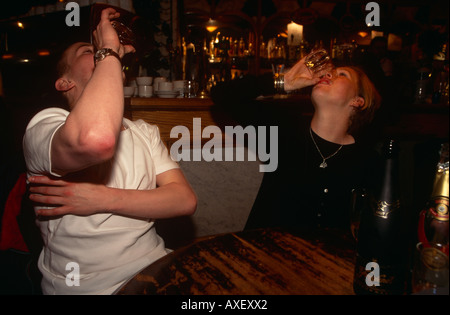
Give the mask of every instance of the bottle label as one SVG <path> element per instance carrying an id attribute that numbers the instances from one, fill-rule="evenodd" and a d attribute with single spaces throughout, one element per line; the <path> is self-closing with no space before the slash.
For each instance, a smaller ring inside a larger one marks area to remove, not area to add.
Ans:
<path id="1" fill-rule="evenodd" d="M 429 269 L 433 271 L 437 271 L 442 270 L 447 266 L 448 269 L 448 258 L 445 253 L 433 247 L 423 248 L 420 258 L 424 265 Z"/>
<path id="2" fill-rule="evenodd" d="M 392 212 L 400 208 L 400 202 L 401 201 L 397 200 L 391 203 L 384 201 L 375 201 L 375 205 L 374 207 L 375 211 L 374 213 L 375 215 L 384 219 L 387 219 Z"/>
<path id="3" fill-rule="evenodd" d="M 448 209 L 449 207 L 449 200 L 445 199 L 436 199 L 433 206 L 429 208 L 429 211 L 436 220 L 443 221 L 449 221 L 449 213 Z"/>

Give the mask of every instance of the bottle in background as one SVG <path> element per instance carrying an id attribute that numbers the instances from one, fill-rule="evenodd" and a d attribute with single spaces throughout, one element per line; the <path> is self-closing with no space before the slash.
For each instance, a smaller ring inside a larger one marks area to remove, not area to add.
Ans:
<path id="1" fill-rule="evenodd" d="M 393 295 L 404 294 L 406 287 L 406 257 L 407 243 L 404 237 L 405 221 L 404 214 L 401 208 L 400 199 L 399 164 L 399 153 L 398 142 L 389 139 L 384 145 L 382 153 L 382 162 L 377 183 L 369 194 L 369 201 L 370 205 L 362 214 L 358 238 L 356 260 L 353 286 L 356 294 Z"/>
<path id="2" fill-rule="evenodd" d="M 415 91 L 414 100 L 414 104 L 423 104 L 427 101 L 426 100 L 428 93 L 427 87 L 428 87 L 431 74 L 427 69 L 420 69 L 417 76 Z"/>
<path id="3" fill-rule="evenodd" d="M 448 84 L 448 72 L 449 68 L 448 63 L 447 43 L 446 43 L 441 46 L 441 51 L 433 56 L 433 68 L 432 77 L 433 81 L 432 102 L 434 104 L 448 104 L 448 95 L 446 91 Z"/>
<path id="4" fill-rule="evenodd" d="M 449 172 L 449 157 L 448 153 L 449 145 L 450 144 L 446 143 L 441 145 L 440 160 L 437 165 L 432 194 L 424 210 L 422 210 L 419 217 L 418 234 L 418 238 L 419 242 L 426 243 L 430 242 L 440 244 L 443 246 L 443 251 L 449 256 Z"/>

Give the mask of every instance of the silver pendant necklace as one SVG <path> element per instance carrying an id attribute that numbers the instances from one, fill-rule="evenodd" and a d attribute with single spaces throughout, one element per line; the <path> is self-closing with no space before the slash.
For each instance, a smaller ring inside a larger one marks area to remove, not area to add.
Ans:
<path id="1" fill-rule="evenodd" d="M 326 162 L 326 160 L 327 160 L 334 156 L 342 149 L 343 145 L 342 145 L 332 154 L 327 157 L 324 157 L 315 141 L 314 136 L 313 138 L 311 127 L 310 130 L 310 135 L 313 142 L 318 152 L 323 160 L 319 167 L 324 169 L 325 168 L 328 166 Z"/>

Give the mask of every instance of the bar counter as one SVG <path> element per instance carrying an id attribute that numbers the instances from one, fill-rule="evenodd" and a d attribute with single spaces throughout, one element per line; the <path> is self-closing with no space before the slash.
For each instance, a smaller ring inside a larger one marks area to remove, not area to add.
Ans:
<path id="1" fill-rule="evenodd" d="M 208 126 L 218 126 L 223 132 L 225 126 L 230 126 L 245 125 L 228 108 L 215 105 L 211 98 L 159 98 L 155 97 L 147 98 L 132 97 L 130 98 L 125 98 L 125 117 L 133 120 L 142 119 L 151 124 L 155 124 L 160 128 L 161 137 L 168 147 L 172 144 L 179 138 L 171 138 L 170 133 L 173 127 L 178 126 L 184 126 L 189 129 L 191 136 L 191 143 L 192 145 L 193 125 L 193 118 L 201 118 L 201 128 Z M 288 110 L 290 114 L 294 113 L 302 115 L 311 116 L 313 110 L 309 95 L 293 95 L 288 97 L 284 95 L 282 96 L 273 96 L 259 99 L 257 103 L 257 107 L 271 107 L 277 105 L 284 110 Z M 202 138 L 202 144 L 210 140 L 208 138 Z"/>
<path id="2" fill-rule="evenodd" d="M 189 128 L 192 138 L 193 124 L 193 118 L 201 118 L 202 127 L 212 125 L 218 125 L 218 121 L 225 123 L 229 119 L 223 114 L 217 112 L 211 99 L 207 98 L 137 98 L 134 97 L 130 98 L 125 98 L 125 117 L 134 120 L 142 119 L 147 122 L 159 126 L 161 137 L 165 143 L 169 146 L 178 139 L 170 137 L 170 133 L 173 127 L 178 126 L 185 126 Z M 220 118 L 214 117 L 219 115 Z"/>

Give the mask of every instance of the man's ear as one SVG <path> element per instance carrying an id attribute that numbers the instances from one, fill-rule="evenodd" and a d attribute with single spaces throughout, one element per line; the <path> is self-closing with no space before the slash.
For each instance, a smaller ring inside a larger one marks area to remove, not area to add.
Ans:
<path id="1" fill-rule="evenodd" d="M 66 79 L 67 78 L 60 78 L 56 80 L 55 85 L 56 90 L 62 92 L 66 92 L 73 88 L 75 85 L 75 83 Z"/>
<path id="2" fill-rule="evenodd" d="M 351 103 L 351 106 L 355 109 L 359 108 L 363 108 L 365 104 L 365 102 L 364 98 L 363 98 L 359 96 L 355 97 Z"/>

